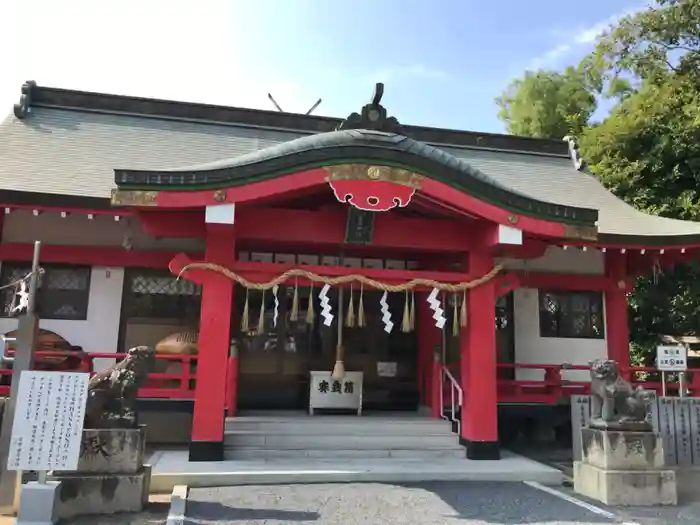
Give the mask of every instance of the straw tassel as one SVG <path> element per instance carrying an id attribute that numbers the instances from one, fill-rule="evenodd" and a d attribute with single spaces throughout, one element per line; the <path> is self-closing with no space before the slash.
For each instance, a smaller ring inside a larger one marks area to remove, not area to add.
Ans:
<path id="1" fill-rule="evenodd" d="M 313 326 L 314 322 L 315 314 L 313 304 L 313 289 L 311 286 L 309 292 L 307 311 L 306 314 L 306 323 Z"/>
<path id="2" fill-rule="evenodd" d="M 294 322 L 298 321 L 299 315 L 299 305 L 298 286 L 298 282 L 299 281 L 295 280 L 295 284 L 293 297 L 291 310 L 290 313 L 290 321 Z"/>
<path id="3" fill-rule="evenodd" d="M 341 380 L 345 375 L 344 360 L 344 347 L 342 342 L 337 345 L 336 350 L 336 360 L 331 376 L 333 380 Z"/>
<path id="4" fill-rule="evenodd" d="M 463 328 L 467 326 L 467 300 L 466 289 L 463 293 L 462 303 L 460 311 L 460 324 Z"/>
<path id="5" fill-rule="evenodd" d="M 346 317 L 345 323 L 347 327 L 351 328 L 355 326 L 355 314 L 354 309 L 353 292 L 353 288 L 351 284 L 350 291 L 350 295 L 348 307 Z"/>
<path id="6" fill-rule="evenodd" d="M 366 326 L 366 320 L 363 301 L 363 285 L 361 284 L 360 294 L 358 306 L 357 321 L 357 326 L 362 327 Z"/>
<path id="7" fill-rule="evenodd" d="M 257 328 L 257 334 L 260 335 L 264 333 L 264 326 L 265 304 L 265 290 L 263 290 L 262 293 L 260 312 Z"/>
<path id="8" fill-rule="evenodd" d="M 459 314 L 457 304 L 457 296 L 453 296 L 453 316 L 452 331 L 454 336 L 459 336 Z"/>
<path id="9" fill-rule="evenodd" d="M 411 302 L 410 307 L 409 322 L 411 331 L 415 331 L 415 292 L 411 290 Z"/>
<path id="10" fill-rule="evenodd" d="M 405 296 L 405 301 L 403 313 L 402 324 L 401 328 L 402 332 L 407 333 L 411 331 L 410 320 L 409 296 L 408 291 L 406 291 Z"/>
<path id="11" fill-rule="evenodd" d="M 246 288 L 246 295 L 241 320 L 241 330 L 245 335 L 249 330 L 249 290 L 250 289 Z"/>

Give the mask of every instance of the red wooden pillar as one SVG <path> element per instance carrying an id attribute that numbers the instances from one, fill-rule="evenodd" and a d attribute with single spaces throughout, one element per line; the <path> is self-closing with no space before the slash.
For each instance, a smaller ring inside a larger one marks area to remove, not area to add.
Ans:
<path id="1" fill-rule="evenodd" d="M 191 442 L 189 450 L 189 461 L 222 461 L 224 448 L 224 426 L 226 395 L 227 363 L 230 346 L 230 331 L 233 301 L 234 281 L 214 272 L 207 272 L 203 282 L 198 349 L 198 360 Z M 234 226 L 230 224 L 207 224 L 206 262 L 229 265 L 235 258 L 235 245 Z M 233 383 L 229 388 L 238 388 Z"/>
<path id="2" fill-rule="evenodd" d="M 467 295 L 468 318 L 466 327 L 462 327 L 460 334 L 461 384 L 463 389 L 464 397 L 461 413 L 461 430 L 460 443 L 465 446 L 467 458 L 477 460 L 489 460 L 500 459 L 500 450 L 498 440 L 497 395 L 497 364 L 495 314 L 495 284 L 492 280 L 469 291 Z M 494 267 L 493 257 L 486 253 L 471 253 L 469 259 L 469 272 L 476 277 L 487 273 Z"/>
<path id="3" fill-rule="evenodd" d="M 435 349 L 440 347 L 442 343 L 442 331 L 435 326 L 435 322 L 432 317 L 433 313 L 427 301 L 428 293 L 426 292 L 416 293 L 416 314 L 417 320 L 416 324 L 418 348 L 418 370 L 419 390 L 421 397 L 421 403 L 432 407 L 434 399 L 433 393 L 433 365 Z"/>
<path id="4" fill-rule="evenodd" d="M 624 289 L 619 288 L 618 283 L 624 280 L 627 276 L 625 254 L 605 252 L 605 274 L 614 285 L 605 294 L 605 326 L 607 346 L 607 358 L 619 363 L 621 369 L 628 370 L 630 366 L 628 311 L 627 295 Z"/>

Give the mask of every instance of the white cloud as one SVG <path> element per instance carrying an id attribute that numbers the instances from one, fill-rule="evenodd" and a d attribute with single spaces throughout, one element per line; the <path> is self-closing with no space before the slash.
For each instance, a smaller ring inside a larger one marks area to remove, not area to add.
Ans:
<path id="1" fill-rule="evenodd" d="M 613 25 L 626 16 L 636 13 L 646 8 L 646 6 L 637 6 L 614 14 L 589 26 L 580 26 L 564 31 L 560 29 L 549 31 L 559 42 L 556 46 L 531 60 L 526 69 L 530 70 L 543 69 L 559 66 L 564 58 L 577 53 L 582 53 L 586 51 L 596 42 L 597 38 Z"/>
<path id="2" fill-rule="evenodd" d="M 232 0 L 203 0 L 196 2 L 185 0 L 121 0 L 117 2 L 95 2 L 91 0 L 34 0 L 6 0 L 0 3 L 0 19 L 14 22 L 5 24 L 0 34 L 0 58 L 3 74 L 0 78 L 0 119 L 10 112 L 12 104 L 19 100 L 21 83 L 29 79 L 36 80 L 40 85 L 128 95 L 268 109 L 274 109 L 266 94 L 270 91 L 285 111 L 305 112 L 319 96 L 297 81 L 280 74 L 251 49 L 250 20 Z"/>

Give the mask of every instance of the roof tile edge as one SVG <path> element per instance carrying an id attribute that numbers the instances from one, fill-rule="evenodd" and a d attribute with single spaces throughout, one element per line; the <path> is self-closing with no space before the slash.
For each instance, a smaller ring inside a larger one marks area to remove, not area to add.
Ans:
<path id="1" fill-rule="evenodd" d="M 25 119 L 33 107 L 46 107 L 116 114 L 127 114 L 144 117 L 209 122 L 213 124 L 244 125 L 254 127 L 284 129 L 297 132 L 320 133 L 336 129 L 343 120 L 339 118 L 206 104 L 82 91 L 40 86 L 34 80 L 23 83 L 20 101 L 14 108 L 15 116 L 19 119 Z M 508 135 L 419 126 L 403 125 L 406 135 L 423 142 L 458 147 L 466 147 L 562 157 L 569 156 L 568 146 L 560 141 Z"/>

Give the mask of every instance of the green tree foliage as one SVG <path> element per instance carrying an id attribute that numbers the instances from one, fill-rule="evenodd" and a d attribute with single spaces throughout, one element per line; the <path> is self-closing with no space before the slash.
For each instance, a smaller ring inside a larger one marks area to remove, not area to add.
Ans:
<path id="1" fill-rule="evenodd" d="M 571 133 L 578 134 L 582 131 L 596 108 L 596 98 L 586 87 L 586 76 L 583 71 L 570 67 L 562 73 L 551 71 L 526 72 L 524 78 L 512 81 L 505 91 L 496 101 L 500 108 L 498 115 L 507 125 L 508 132 L 514 135 L 560 139 Z"/>
<path id="2" fill-rule="evenodd" d="M 593 172 L 599 175 L 604 184 L 620 198 L 642 210 L 668 217 L 689 220 L 700 220 L 700 118 L 700 93 L 683 80 L 671 74 L 664 84 L 647 83 L 615 107 L 609 117 L 598 126 L 587 129 L 581 138 L 581 148 Z M 630 300 L 630 324 L 632 339 L 650 357 L 660 334 L 700 334 L 700 271 L 697 264 L 687 264 L 639 278 Z"/>
<path id="3" fill-rule="evenodd" d="M 499 115 L 507 124 L 508 132 L 540 137 L 561 138 L 563 126 L 572 122 L 566 115 L 579 115 L 586 118 L 575 122 L 581 127 L 570 127 L 580 139 L 581 152 L 592 170 L 610 190 L 630 204 L 644 211 L 678 219 L 700 220 L 700 27 L 700 0 L 658 0 L 653 7 L 624 18 L 599 38 L 596 48 L 576 69 L 568 68 L 569 75 L 548 72 L 526 73 L 524 79 L 513 81 L 499 101 L 502 110 Z M 692 263 L 639 278 L 630 300 L 631 337 L 635 347 L 643 350 L 648 360 L 659 336 L 665 334 L 700 334 L 700 265 Z M 605 120 L 593 127 L 588 120 L 594 107 L 583 94 L 582 89 L 589 96 L 615 97 L 618 102 Z M 549 78 L 568 79 L 568 89 L 547 90 L 537 86 L 547 86 Z M 532 98 L 548 94 L 537 102 Z"/>

